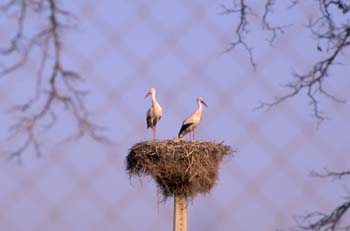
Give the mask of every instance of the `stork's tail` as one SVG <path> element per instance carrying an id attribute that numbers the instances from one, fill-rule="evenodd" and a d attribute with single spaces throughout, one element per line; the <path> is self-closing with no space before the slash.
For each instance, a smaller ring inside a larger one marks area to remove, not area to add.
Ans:
<path id="1" fill-rule="evenodd" d="M 189 124 L 183 124 L 179 132 L 178 137 L 179 138 L 181 138 L 188 133 L 188 131 L 189 127 L 193 124 L 191 123 L 187 123 Z"/>

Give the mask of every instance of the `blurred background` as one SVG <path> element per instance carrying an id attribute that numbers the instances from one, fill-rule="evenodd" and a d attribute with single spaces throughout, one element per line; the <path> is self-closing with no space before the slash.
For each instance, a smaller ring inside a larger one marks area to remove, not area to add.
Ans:
<path id="1" fill-rule="evenodd" d="M 83 1 L 59 1 L 60 6 L 72 12 L 78 19 L 77 29 L 62 32 L 62 62 L 79 73 L 85 80 L 82 87 L 90 92 L 85 101 L 94 121 L 108 128 L 104 133 L 114 142 L 110 146 L 97 143 L 88 137 L 65 143 L 59 142 L 76 126 L 67 113 L 59 114 L 58 125 L 46 133 L 40 134 L 43 157 L 37 158 L 32 148 L 23 153 L 21 166 L 5 160 L 0 162 L 0 230 L 172 230 L 173 202 L 160 203 L 155 184 L 150 178 L 129 178 L 125 170 L 125 158 L 130 147 L 137 142 L 151 139 L 151 131 L 146 129 L 146 112 L 152 102 L 143 97 L 151 87 L 156 88 L 158 101 L 163 106 L 163 116 L 157 127 L 157 139 L 170 139 L 176 136 L 184 118 L 196 109 L 196 98 L 202 95 L 209 107 L 204 109 L 202 122 L 196 133 L 196 139 L 224 142 L 240 151 L 232 157 L 225 159 L 220 170 L 220 179 L 210 194 L 197 196 L 189 205 L 189 230 L 273 230 L 295 226 L 294 217 L 312 211 L 330 211 L 346 197 L 344 183 L 309 177 L 312 170 L 332 169 L 345 170 L 350 164 L 349 151 L 350 109 L 348 104 L 338 104 L 326 98 L 320 100 L 320 108 L 330 119 L 318 126 L 304 92 L 269 110 L 253 110 L 262 101 L 270 101 L 287 91 L 281 86 L 293 80 L 292 70 L 305 71 L 320 57 L 314 42 L 302 23 L 315 14 L 315 7 L 311 3 L 295 10 L 284 11 L 277 9 L 273 17 L 282 25 L 295 24 L 278 37 L 272 47 L 266 41 L 269 35 L 256 28 L 247 39 L 252 48 L 257 69 L 252 68 L 247 51 L 240 46 L 228 53 L 223 52 L 233 39 L 237 16 L 222 14 L 224 1 L 132 1 Z M 18 71 L 0 79 L 0 124 L 1 150 L 7 150 L 19 145 L 14 141 L 5 141 L 14 118 L 7 112 L 10 107 L 22 102 L 32 95 L 38 61 L 34 53 L 29 62 Z M 344 99 L 350 99 L 349 66 L 336 66 L 325 83 L 327 89 Z M 1 15 L 0 43 L 13 34 L 14 25 L 5 20 L 9 16 Z M 262 15 L 264 2 L 252 1 L 255 15 Z"/>

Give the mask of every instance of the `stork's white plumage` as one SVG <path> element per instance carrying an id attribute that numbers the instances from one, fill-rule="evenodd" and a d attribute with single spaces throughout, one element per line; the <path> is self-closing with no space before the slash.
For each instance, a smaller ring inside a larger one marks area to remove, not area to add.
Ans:
<path id="1" fill-rule="evenodd" d="M 145 96 L 145 98 L 151 95 L 152 99 L 152 104 L 148 111 L 147 110 L 147 115 L 146 119 L 147 123 L 147 128 L 151 128 L 152 130 L 152 136 L 153 140 L 155 140 L 156 126 L 157 122 L 161 119 L 162 113 L 162 109 L 158 102 L 157 101 L 155 96 L 156 94 L 156 90 L 153 88 L 151 88 L 147 93 Z"/>
<path id="2" fill-rule="evenodd" d="M 197 101 L 198 107 L 196 111 L 194 112 L 188 117 L 183 121 L 182 126 L 179 132 L 178 137 L 181 138 L 187 134 L 190 133 L 190 139 L 193 140 L 194 140 L 194 132 L 197 127 L 199 124 L 202 118 L 202 104 L 206 106 L 207 108 L 207 106 L 202 97 L 198 97 L 196 101 Z"/>

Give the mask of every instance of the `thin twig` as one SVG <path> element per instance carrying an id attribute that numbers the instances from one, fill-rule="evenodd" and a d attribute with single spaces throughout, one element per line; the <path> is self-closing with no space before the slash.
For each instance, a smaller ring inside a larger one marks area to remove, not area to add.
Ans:
<path id="1" fill-rule="evenodd" d="M 328 169 L 324 169 L 324 171 L 323 172 L 311 171 L 310 175 L 314 177 L 323 178 L 331 178 L 333 180 L 339 180 L 345 177 L 350 176 L 350 171 L 329 171 Z"/>
<path id="2" fill-rule="evenodd" d="M 252 14 L 252 11 L 250 7 L 246 4 L 245 0 L 239 0 L 239 3 L 236 3 L 236 1 L 233 1 L 233 6 L 229 8 L 228 6 L 222 5 L 223 10 L 222 14 L 226 15 L 234 13 L 235 14 L 239 14 L 239 19 L 238 24 L 235 29 L 235 35 L 236 39 L 228 44 L 228 47 L 223 51 L 226 53 L 231 51 L 238 46 L 242 46 L 248 53 L 250 61 L 251 64 L 255 71 L 257 65 L 254 59 L 253 54 L 253 49 L 246 41 L 246 40 L 245 36 L 249 33 L 248 26 L 248 15 Z"/>
<path id="3" fill-rule="evenodd" d="M 41 48 L 41 54 L 40 64 L 37 72 L 34 96 L 25 103 L 12 107 L 10 111 L 18 118 L 15 124 L 10 127 L 11 135 L 8 139 L 14 139 L 20 136 L 25 137 L 23 143 L 13 150 L 6 152 L 10 159 L 16 158 L 20 159 L 23 153 L 31 147 L 38 157 L 42 155 L 42 147 L 39 136 L 43 132 L 52 129 L 56 122 L 58 117 L 55 109 L 59 104 L 63 105 L 68 112 L 72 114 L 74 119 L 77 124 L 77 132 L 66 139 L 67 141 L 80 138 L 86 135 L 99 142 L 106 143 L 110 143 L 109 139 L 100 133 L 103 128 L 94 123 L 90 118 L 84 102 L 84 96 L 88 93 L 75 87 L 72 83 L 83 80 L 77 72 L 65 68 L 62 59 L 62 41 L 60 32 L 70 27 L 61 21 L 68 18 L 76 18 L 69 11 L 59 8 L 56 0 L 44 0 L 36 1 L 18 0 L 21 4 L 17 4 L 18 1 L 11 1 L 4 5 L 0 6 L 1 11 L 5 11 L 17 7 L 19 12 L 17 20 L 17 31 L 9 43 L 9 46 L 1 50 L 0 55 L 8 57 L 20 52 L 20 56 L 14 64 L 7 66 L 2 65 L 2 69 L 0 69 L 0 77 L 11 74 L 18 70 L 27 63 L 34 48 Z M 45 27 L 31 37 L 26 34 L 26 14 L 30 9 L 32 13 L 43 14 L 49 13 Z"/>
<path id="4" fill-rule="evenodd" d="M 285 85 L 290 91 L 286 94 L 275 98 L 275 100 L 271 102 L 261 102 L 259 106 L 254 109 L 270 108 L 279 104 L 297 95 L 302 91 L 305 90 L 307 97 L 309 98 L 313 116 L 317 119 L 319 123 L 328 118 L 319 110 L 319 104 L 318 97 L 321 95 L 325 96 L 335 102 L 340 103 L 345 103 L 346 101 L 337 97 L 324 88 L 324 82 L 329 75 L 329 71 L 332 65 L 334 65 L 336 59 L 345 48 L 350 46 L 350 26 L 343 29 L 345 30 L 338 34 L 338 42 L 336 46 L 332 50 L 329 56 L 320 60 L 314 64 L 309 72 L 302 74 L 294 73 L 295 81 L 289 83 Z"/>
<path id="5" fill-rule="evenodd" d="M 350 201 L 347 201 L 342 204 L 334 209 L 331 213 L 311 212 L 304 216 L 299 216 L 295 217 L 295 222 L 296 220 L 297 226 L 292 230 L 299 230 L 320 231 L 326 231 L 345 230 L 349 230 L 350 226 L 349 225 L 343 226 L 341 226 L 341 221 L 345 216 L 346 212 L 348 212 L 350 207 Z"/>
<path id="6" fill-rule="evenodd" d="M 285 28 L 291 25 L 275 26 L 274 27 L 268 19 L 269 15 L 273 13 L 273 9 L 272 9 L 275 3 L 275 0 L 267 0 L 266 4 L 265 2 L 264 13 L 262 19 L 261 26 L 262 24 L 262 29 L 265 30 L 269 31 L 271 34 L 269 39 L 268 40 L 269 44 L 272 46 L 274 42 L 279 34 L 283 34 L 285 32 Z"/>

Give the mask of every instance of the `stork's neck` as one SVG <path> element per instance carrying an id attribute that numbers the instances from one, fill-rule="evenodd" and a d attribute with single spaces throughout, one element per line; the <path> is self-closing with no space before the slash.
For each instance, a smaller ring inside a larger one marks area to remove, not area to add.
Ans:
<path id="1" fill-rule="evenodd" d="M 198 108 L 197 110 L 199 111 L 202 111 L 202 105 L 199 100 L 198 102 L 197 100 Z"/>
<path id="2" fill-rule="evenodd" d="M 152 100 L 152 104 L 153 106 L 156 102 L 155 94 L 151 94 Z"/>

